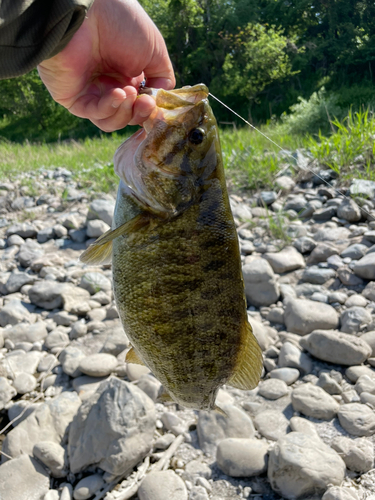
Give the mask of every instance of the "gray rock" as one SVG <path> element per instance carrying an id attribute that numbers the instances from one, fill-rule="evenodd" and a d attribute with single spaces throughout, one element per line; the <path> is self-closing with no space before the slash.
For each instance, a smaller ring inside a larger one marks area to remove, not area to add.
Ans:
<path id="1" fill-rule="evenodd" d="M 68 235 L 68 229 L 66 228 L 61 224 L 55 224 L 53 227 L 54 233 L 57 239 L 58 238 L 62 238 Z"/>
<path id="2" fill-rule="evenodd" d="M 87 230 L 86 228 L 87 236 L 90 238 L 97 238 L 109 230 L 110 230 L 110 226 L 108 224 L 101 220 L 89 220 L 87 224 Z"/>
<path id="3" fill-rule="evenodd" d="M 29 311 L 25 306 L 23 302 L 18 299 L 14 299 L 9 301 L 5 306 L 1 308 L 0 315 L 0 326 L 15 325 L 23 321 L 30 322 L 32 317 Z"/>
<path id="4" fill-rule="evenodd" d="M 333 244 L 325 243 L 320 243 L 315 246 L 307 260 L 307 264 L 316 264 L 321 262 L 325 262 L 331 256 L 338 254 L 338 250 Z"/>
<path id="5" fill-rule="evenodd" d="M 346 220 L 350 222 L 356 222 L 360 220 L 362 215 L 361 210 L 354 200 L 347 198 L 342 201 L 337 210 L 337 216 L 342 219 Z"/>
<path id="6" fill-rule="evenodd" d="M 57 348 L 61 348 L 68 345 L 69 343 L 69 336 L 65 332 L 58 329 L 51 331 L 47 336 L 44 342 L 44 347 L 49 350 L 51 350 Z"/>
<path id="7" fill-rule="evenodd" d="M 303 273 L 301 279 L 306 282 L 314 284 L 323 284 L 330 279 L 335 278 L 336 274 L 335 270 L 330 268 L 322 268 L 318 266 L 313 265 L 313 266 L 306 268 Z"/>
<path id="8" fill-rule="evenodd" d="M 287 367 L 291 368 L 295 368 L 299 370 L 302 374 L 307 374 L 311 372 L 313 365 L 311 359 L 296 346 L 290 342 L 285 342 L 280 349 L 278 364 L 281 368 Z"/>
<path id="9" fill-rule="evenodd" d="M 351 287 L 363 285 L 363 280 L 350 271 L 348 267 L 344 266 L 344 267 L 338 269 L 337 271 L 338 277 L 343 285 L 347 286 L 351 286 Z"/>
<path id="10" fill-rule="evenodd" d="M 87 215 L 88 220 L 99 219 L 103 221 L 110 226 L 112 225 L 112 221 L 115 204 L 115 200 L 98 199 L 93 201 L 90 205 L 89 209 L 88 216 Z"/>
<path id="11" fill-rule="evenodd" d="M 307 201 L 304 196 L 300 194 L 296 195 L 293 194 L 288 196 L 286 202 L 284 206 L 284 211 L 293 210 L 297 213 L 302 211 L 305 207 L 307 203 Z"/>
<path id="12" fill-rule="evenodd" d="M 333 439 L 331 446 L 334 450 L 338 452 L 344 461 L 348 469 L 357 472 L 365 473 L 374 467 L 374 450 L 373 443 L 369 440 L 365 438 L 360 438 L 355 440 L 342 436 L 338 436 Z"/>
<path id="13" fill-rule="evenodd" d="M 316 232 L 314 236 L 315 241 L 327 241 L 336 242 L 340 240 L 347 240 L 350 236 L 350 230 L 344 227 L 324 227 Z"/>
<path id="14" fill-rule="evenodd" d="M 249 477 L 258 475 L 266 471 L 267 467 L 268 451 L 268 445 L 261 440 L 255 439 L 227 438 L 221 441 L 218 446 L 217 450 L 216 459 L 218 467 L 226 474 L 233 477 Z"/>
<path id="15" fill-rule="evenodd" d="M 356 383 L 359 378 L 363 375 L 366 375 L 372 378 L 375 378 L 375 371 L 373 370 L 368 366 L 363 366 L 359 365 L 361 366 L 351 366 L 345 370 L 345 375 L 352 383 Z"/>
<path id="16" fill-rule="evenodd" d="M 268 476 L 272 489 L 284 498 L 292 500 L 303 498 L 311 498 L 315 496 L 322 495 L 329 485 L 340 485 L 345 475 L 345 464 L 339 455 L 328 446 L 318 439 L 299 432 L 291 432 L 277 442 L 275 446 L 270 452 L 268 470 Z"/>
<path id="17" fill-rule="evenodd" d="M 306 300 L 296 299 L 292 299 L 287 302 L 285 310 L 285 323 L 288 331 L 301 335 L 305 335 L 317 329 L 333 329 L 337 327 L 339 321 L 337 313 L 334 308 L 327 304 Z"/>
<path id="18" fill-rule="evenodd" d="M 17 391 L 9 384 L 8 380 L 4 377 L 0 377 L 0 410 L 2 410 L 6 405 L 17 393 Z"/>
<path id="19" fill-rule="evenodd" d="M 295 411 L 298 411 L 307 416 L 323 420 L 330 420 L 334 418 L 339 408 L 339 404 L 336 400 L 320 387 L 310 383 L 306 383 L 299 386 L 292 391 L 292 404 Z"/>
<path id="20" fill-rule="evenodd" d="M 289 422 L 288 420 L 281 411 L 273 410 L 266 410 L 258 413 L 254 418 L 254 422 L 257 429 L 259 433 L 267 439 L 271 440 L 276 441 L 282 437 L 286 434 L 289 426 Z"/>
<path id="21" fill-rule="evenodd" d="M 30 287 L 29 294 L 30 301 L 34 304 L 45 309 L 50 310 L 63 307 L 65 311 L 75 314 L 86 314 L 91 309 L 88 303 L 90 296 L 89 292 L 79 287 L 77 287 L 69 283 L 59 283 L 47 281 L 42 281 Z"/>
<path id="22" fill-rule="evenodd" d="M 37 370 L 39 372 L 44 372 L 52 369 L 59 364 L 59 361 L 55 355 L 51 354 L 48 354 L 42 358 L 41 359 L 38 365 Z"/>
<path id="23" fill-rule="evenodd" d="M 85 500 L 90 498 L 100 490 L 104 485 L 104 480 L 102 475 L 98 474 L 92 474 L 94 475 L 87 476 L 80 480 L 77 484 L 74 489 L 73 496 L 74 500 Z"/>
<path id="24" fill-rule="evenodd" d="M 356 490 L 346 487 L 332 486 L 325 492 L 322 498 L 322 500 L 360 500 L 360 497 Z"/>
<path id="25" fill-rule="evenodd" d="M 15 378 L 13 384 L 14 389 L 18 392 L 17 393 L 22 395 L 32 391 L 36 388 L 37 384 L 37 382 L 34 376 L 27 373 L 19 373 Z"/>
<path id="26" fill-rule="evenodd" d="M 274 191 L 261 191 L 259 196 L 258 203 L 261 206 L 269 206 L 273 204 L 276 200 L 278 196 L 276 192 Z"/>
<path id="27" fill-rule="evenodd" d="M 45 468 L 35 459 L 25 454 L 19 457 L 5 463 L 0 466 L 0 496 L 1 500 L 40 500 L 44 498 L 48 491 L 50 482 L 49 476 Z"/>
<path id="28" fill-rule="evenodd" d="M 111 378 L 102 382 L 96 392 L 86 399 L 82 404 L 70 427 L 68 445 L 70 461 L 70 468 L 73 473 L 79 472 L 91 465 L 97 466 L 112 475 L 124 475 L 132 469 L 150 450 L 156 423 L 156 417 L 154 403 L 140 389 L 129 383 L 115 378 Z"/>
<path id="29" fill-rule="evenodd" d="M 329 303 L 335 303 L 344 304 L 347 299 L 347 295 L 345 293 L 339 292 L 333 292 L 329 294 L 328 299 Z"/>
<path id="30" fill-rule="evenodd" d="M 12 293 L 17 292 L 26 284 L 33 284 L 39 278 L 35 275 L 32 275 L 28 273 L 24 272 L 19 272 L 14 270 L 10 275 L 8 281 L 6 282 L 6 286 L 8 293 Z"/>
<path id="31" fill-rule="evenodd" d="M 301 283 L 303 284 L 296 285 L 294 288 L 296 295 L 298 298 L 302 297 L 306 298 L 310 298 L 313 294 L 318 293 L 326 293 L 326 289 L 322 287 L 324 286 L 314 284 L 306 283 Z"/>
<path id="32" fill-rule="evenodd" d="M 363 363 L 371 354 L 371 348 L 366 342 L 355 336 L 332 330 L 315 330 L 309 335 L 301 339 L 301 346 L 317 358 L 327 362 L 346 365 L 355 365 Z"/>
<path id="33" fill-rule="evenodd" d="M 72 240 L 77 243 L 83 243 L 86 241 L 87 237 L 86 230 L 82 229 L 70 229 L 68 232 L 69 235 Z"/>
<path id="34" fill-rule="evenodd" d="M 14 246 L 15 245 L 20 246 L 25 243 L 25 241 L 21 236 L 14 234 L 8 237 L 6 242 L 8 247 Z"/>
<path id="35" fill-rule="evenodd" d="M 106 340 L 100 352 L 111 354 L 116 356 L 126 349 L 129 345 L 129 340 L 126 335 L 121 325 L 113 328 L 108 329 Z"/>
<path id="36" fill-rule="evenodd" d="M 305 236 L 304 236 L 297 238 L 293 243 L 293 244 L 298 251 L 302 254 L 308 253 L 312 251 L 316 247 L 316 243 L 312 238 Z"/>
<path id="37" fill-rule="evenodd" d="M 155 403 L 159 395 L 161 388 L 161 384 L 155 377 L 150 374 L 143 375 L 137 380 L 136 385 L 144 392 L 145 392 Z"/>
<path id="38" fill-rule="evenodd" d="M 85 336 L 87 333 L 87 326 L 84 320 L 85 319 L 83 319 L 76 322 L 72 325 L 72 328 L 69 334 L 70 339 L 76 339 Z"/>
<path id="39" fill-rule="evenodd" d="M 20 250 L 18 254 L 18 258 L 19 262 L 22 267 L 26 268 L 30 267 L 34 259 L 43 256 L 44 252 L 40 245 L 36 242 L 32 241 L 29 241 L 20 247 Z"/>
<path id="40" fill-rule="evenodd" d="M 371 357 L 374 357 L 375 355 L 375 330 L 372 330 L 360 335 L 360 338 L 366 342 L 371 348 L 372 350 Z"/>
<path id="41" fill-rule="evenodd" d="M 57 490 L 53 489 L 52 491 L 52 489 L 48 491 L 44 497 L 43 500 L 60 500 L 60 492 Z"/>
<path id="42" fill-rule="evenodd" d="M 277 301 L 280 293 L 278 285 L 275 278 L 274 273 L 269 263 L 264 259 L 253 259 L 251 262 L 244 265 L 242 269 L 245 285 L 246 299 L 252 304 L 258 307 L 261 306 L 267 306 Z"/>
<path id="43" fill-rule="evenodd" d="M 314 423 L 304 418 L 296 416 L 293 416 L 290 420 L 290 427 L 292 431 L 298 432 L 309 435 L 313 438 L 320 439 L 319 435 L 317 431 Z"/>
<path id="44" fill-rule="evenodd" d="M 188 496 L 186 487 L 182 479 L 172 470 L 166 470 L 164 471 L 156 471 L 148 474 L 142 482 L 139 488 L 138 493 L 139 500 L 165 500 L 169 499 L 178 500 L 187 500 Z"/>
<path id="45" fill-rule="evenodd" d="M 26 223 L 20 223 L 14 224 L 9 227 L 6 232 L 7 237 L 8 237 L 14 234 L 21 236 L 23 238 L 31 238 L 36 237 L 37 233 L 37 230 L 33 224 L 24 222 Z"/>
<path id="46" fill-rule="evenodd" d="M 37 367 L 43 355 L 41 352 L 34 351 L 26 352 L 21 350 L 17 350 L 9 353 L 0 362 L 0 367 L 2 367 L 8 371 L 8 377 L 13 378 L 20 373 L 28 373 L 32 375 L 36 372 Z"/>
<path id="47" fill-rule="evenodd" d="M 64 483 L 65 487 L 64 485 L 61 490 L 60 500 L 73 500 L 73 489 L 72 485 L 68 483 Z"/>
<path id="48" fill-rule="evenodd" d="M 36 323 L 31 325 L 26 323 L 20 323 L 10 328 L 3 331 L 4 339 L 9 338 L 12 342 L 16 343 L 21 342 L 28 342 L 35 343 L 33 342 L 43 341 L 46 337 L 48 333 L 44 322 L 39 321 Z"/>
<path id="49" fill-rule="evenodd" d="M 275 253 L 265 253 L 264 257 L 270 264 L 274 272 L 279 274 L 288 272 L 305 267 L 305 263 L 304 259 L 301 254 L 292 246 L 288 246 L 279 252 Z"/>
<path id="50" fill-rule="evenodd" d="M 61 363 L 63 371 L 68 375 L 75 378 L 83 374 L 82 373 L 79 367 L 81 360 L 85 359 L 85 354 L 77 347 L 71 346 L 67 346 L 61 353 L 59 359 Z"/>
<path id="51" fill-rule="evenodd" d="M 339 268 L 344 266 L 345 264 L 342 258 L 335 254 L 327 258 L 327 263 L 329 266 L 331 268 L 335 270 L 339 269 Z"/>
<path id="52" fill-rule="evenodd" d="M 336 208 L 332 206 L 327 206 L 329 207 L 324 207 L 320 209 L 315 211 L 313 214 L 313 219 L 319 221 L 324 221 L 329 220 L 336 215 Z"/>
<path id="53" fill-rule="evenodd" d="M 342 393 L 342 389 L 339 383 L 334 379 L 327 373 L 326 372 L 322 372 L 319 376 L 319 381 L 318 379 L 317 385 L 326 391 L 328 394 L 333 395 L 341 394 Z"/>
<path id="54" fill-rule="evenodd" d="M 294 188 L 295 184 L 295 183 L 292 178 L 286 175 L 278 177 L 276 177 L 275 181 L 275 185 L 280 189 L 285 192 L 290 191 Z"/>
<path id="55" fill-rule="evenodd" d="M 362 258 L 366 253 L 368 249 L 368 246 L 358 243 L 351 245 L 341 252 L 341 257 L 344 258 L 350 258 L 353 260 L 357 260 Z"/>
<path id="56" fill-rule="evenodd" d="M 368 302 L 366 298 L 361 295 L 355 294 L 348 297 L 348 298 L 345 302 L 345 306 L 348 308 L 354 307 L 355 306 L 360 307 L 364 307 L 366 306 Z"/>
<path id="57" fill-rule="evenodd" d="M 366 231 L 364 234 L 364 238 L 365 236 L 366 240 L 372 243 L 375 243 L 375 231 L 373 230 L 371 231 Z"/>
<path id="58" fill-rule="evenodd" d="M 243 411 L 231 404 L 221 406 L 227 415 L 227 417 L 214 412 L 200 411 L 197 426 L 198 438 L 201 449 L 206 453 L 214 455 L 216 448 L 220 441 L 226 438 L 250 438 L 254 437 L 255 431 L 253 423 L 250 417 Z"/>
<path id="59" fill-rule="evenodd" d="M 362 292 L 362 295 L 366 298 L 371 301 L 375 301 L 375 282 L 369 282 L 366 286 Z"/>
<path id="60" fill-rule="evenodd" d="M 299 370 L 295 368 L 284 367 L 282 368 L 277 368 L 271 371 L 270 373 L 270 377 L 284 381 L 287 385 L 290 385 L 297 381 L 300 375 L 300 374 Z"/>
<path id="61" fill-rule="evenodd" d="M 328 295 L 318 292 L 316 292 L 311 295 L 310 300 L 324 303 L 328 303 Z"/>
<path id="62" fill-rule="evenodd" d="M 375 412 L 368 407 L 367 405 L 358 403 L 343 404 L 338 412 L 338 418 L 341 426 L 350 434 L 357 436 L 372 436 L 375 432 Z"/>
<path id="63" fill-rule="evenodd" d="M 55 234 L 53 227 L 46 227 L 46 228 L 39 230 L 37 235 L 37 239 L 38 243 L 44 243 L 54 238 Z"/>
<path id="64" fill-rule="evenodd" d="M 53 322 L 54 321 L 59 327 L 59 325 L 66 326 L 70 326 L 70 325 L 78 320 L 78 316 L 70 314 L 66 311 L 60 311 L 52 315 Z"/>
<path id="65" fill-rule="evenodd" d="M 88 291 L 91 295 L 95 294 L 100 291 L 108 292 L 112 289 L 111 281 L 107 278 L 101 273 L 97 272 L 88 272 L 83 275 L 81 279 L 80 286 L 81 287 Z"/>
<path id="66" fill-rule="evenodd" d="M 366 325 L 372 322 L 372 317 L 369 311 L 362 307 L 353 306 L 344 311 L 341 315 L 341 331 L 348 333 L 357 333 L 360 329 L 362 325 Z"/>
<path id="67" fill-rule="evenodd" d="M 289 392 L 287 384 L 284 381 L 275 378 L 269 379 L 264 381 L 260 383 L 258 390 L 258 394 L 268 399 L 274 400 L 286 395 Z"/>
<path id="68" fill-rule="evenodd" d="M 82 359 L 79 364 L 79 370 L 83 373 L 89 376 L 94 377 L 101 377 L 106 376 L 113 372 L 116 367 L 118 362 L 115 356 L 108 354 L 102 353 L 98 353 L 87 356 Z"/>
<path id="69" fill-rule="evenodd" d="M 369 280 L 375 280 L 375 253 L 373 252 L 367 254 L 355 263 L 353 270 L 355 274 L 361 278 Z"/>
<path id="70" fill-rule="evenodd" d="M 353 196 L 371 199 L 375 197 L 375 182 L 367 180 L 359 179 L 353 179 L 350 188 L 349 187 L 351 196 Z"/>
<path id="71" fill-rule="evenodd" d="M 276 307 L 271 309 L 267 316 L 267 321 L 269 321 L 273 323 L 284 324 L 284 312 L 283 308 L 279 307 Z"/>
<path id="72" fill-rule="evenodd" d="M 51 441 L 41 441 L 34 445 L 33 449 L 33 453 L 34 457 L 38 459 L 50 470 L 52 477 L 59 478 L 67 476 L 66 452 L 64 448 L 59 444 L 55 442 Z"/>
<path id="73" fill-rule="evenodd" d="M 82 402 L 75 392 L 64 392 L 52 400 L 38 406 L 30 415 L 7 434 L 3 444 L 3 450 L 6 454 L 15 458 L 23 454 L 27 454 L 32 455 L 34 445 L 41 441 L 52 441 L 59 444 L 65 439 L 67 429 Z M 3 461 L 7 460 L 3 456 Z"/>

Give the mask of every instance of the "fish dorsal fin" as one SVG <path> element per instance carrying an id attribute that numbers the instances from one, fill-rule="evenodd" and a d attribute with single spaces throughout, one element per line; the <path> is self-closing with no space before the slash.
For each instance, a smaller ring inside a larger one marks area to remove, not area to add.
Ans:
<path id="1" fill-rule="evenodd" d="M 253 389 L 258 385 L 261 374 L 262 373 L 263 365 L 262 351 L 252 331 L 251 326 L 247 321 L 245 325 L 246 331 L 244 337 L 246 339 L 240 353 L 232 376 L 227 383 L 236 388 L 244 390 L 249 390 Z"/>
<path id="2" fill-rule="evenodd" d="M 110 229 L 100 237 L 84 251 L 80 258 L 81 262 L 92 264 L 101 264 L 106 262 L 111 257 L 112 249 L 112 243 L 114 239 L 122 235 L 127 235 L 140 229 L 149 223 L 150 219 L 150 215 L 141 213 L 129 221 L 123 224 L 114 230 Z"/>
<path id="3" fill-rule="evenodd" d="M 126 362 L 129 363 L 135 364 L 144 365 L 143 361 L 141 360 L 136 352 L 132 346 L 129 351 L 127 353 L 125 359 Z"/>

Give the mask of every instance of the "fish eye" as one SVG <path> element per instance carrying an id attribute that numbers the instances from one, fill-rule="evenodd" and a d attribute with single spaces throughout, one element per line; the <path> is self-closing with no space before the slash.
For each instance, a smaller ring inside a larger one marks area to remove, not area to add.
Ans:
<path id="1" fill-rule="evenodd" d="M 199 128 L 195 128 L 189 132 L 188 138 L 191 143 L 195 145 L 201 144 L 203 142 L 205 135 L 205 133 L 203 129 Z"/>

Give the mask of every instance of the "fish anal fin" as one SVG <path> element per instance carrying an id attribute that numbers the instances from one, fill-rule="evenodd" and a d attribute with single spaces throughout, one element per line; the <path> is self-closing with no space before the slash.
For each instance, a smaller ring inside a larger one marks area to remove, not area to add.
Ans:
<path id="1" fill-rule="evenodd" d="M 252 331 L 252 326 L 246 321 L 244 335 L 241 337 L 244 339 L 242 348 L 240 353 L 232 377 L 226 382 L 230 385 L 236 388 L 244 390 L 249 390 L 253 389 L 258 385 L 261 374 L 262 373 L 263 365 L 262 351 Z"/>
<path id="2" fill-rule="evenodd" d="M 112 251 L 112 243 L 114 239 L 120 236 L 130 234 L 137 231 L 150 223 L 150 215 L 142 213 L 115 229 L 110 229 L 100 237 L 84 251 L 80 258 L 83 263 L 90 264 L 100 264 L 110 262 L 110 259 Z"/>
<path id="3" fill-rule="evenodd" d="M 140 358 L 132 346 L 129 351 L 127 353 L 125 359 L 126 362 L 129 363 L 135 364 L 144 365 L 143 361 Z"/>

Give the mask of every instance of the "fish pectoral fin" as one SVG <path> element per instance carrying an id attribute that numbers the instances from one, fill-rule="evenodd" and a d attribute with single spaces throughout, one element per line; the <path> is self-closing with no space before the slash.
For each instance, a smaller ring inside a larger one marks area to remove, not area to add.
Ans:
<path id="1" fill-rule="evenodd" d="M 214 411 L 222 416 L 226 417 L 227 419 L 228 415 L 222 408 L 221 408 L 215 404 L 213 409 Z"/>
<path id="2" fill-rule="evenodd" d="M 122 235 L 126 235 L 135 232 L 150 223 L 150 215 L 141 213 L 129 221 L 123 224 L 114 230 L 110 229 L 100 237 L 84 251 L 80 258 L 83 263 L 90 264 L 102 264 L 110 261 L 112 250 L 112 243 L 114 239 Z"/>
<path id="3" fill-rule="evenodd" d="M 244 390 L 250 390 L 255 388 L 259 382 L 263 367 L 263 358 L 261 349 L 252 331 L 251 326 L 247 321 L 245 325 L 246 331 L 246 342 L 241 351 L 232 376 L 227 383 L 236 388 Z"/>
<path id="4" fill-rule="evenodd" d="M 133 347 L 131 347 L 129 351 L 127 353 L 125 359 L 126 362 L 129 363 L 135 364 L 144 365 L 143 361 L 140 358 Z"/>

